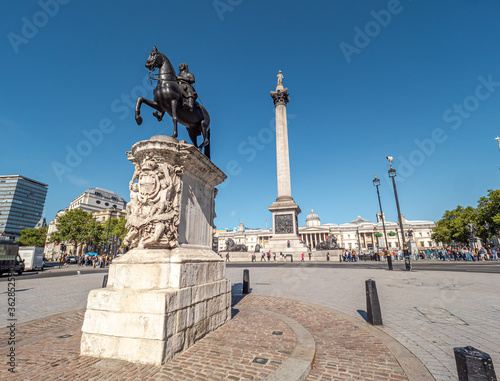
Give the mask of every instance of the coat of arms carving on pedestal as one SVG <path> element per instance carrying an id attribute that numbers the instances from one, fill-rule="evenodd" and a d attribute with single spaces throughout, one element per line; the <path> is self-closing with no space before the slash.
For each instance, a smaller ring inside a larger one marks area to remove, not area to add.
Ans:
<path id="1" fill-rule="evenodd" d="M 181 167 L 169 165 L 159 158 L 151 156 L 146 156 L 141 163 L 136 163 L 136 168 L 130 184 L 130 201 L 127 207 L 127 222 L 126 227 L 130 230 L 123 242 L 130 247 L 148 247 L 152 246 L 170 248 L 177 247 L 181 183 L 180 178 L 182 171 Z"/>

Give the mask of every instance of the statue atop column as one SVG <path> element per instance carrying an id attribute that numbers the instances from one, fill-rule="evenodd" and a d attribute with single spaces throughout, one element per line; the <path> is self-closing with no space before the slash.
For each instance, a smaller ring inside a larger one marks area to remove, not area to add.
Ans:
<path id="1" fill-rule="evenodd" d="M 279 72 L 277 76 L 278 80 L 276 88 L 277 91 L 278 89 L 282 90 L 284 89 L 283 84 L 282 82 L 284 77 L 281 70 L 279 70 Z"/>
<path id="2" fill-rule="evenodd" d="M 278 81 L 276 87 L 276 91 L 271 91 L 270 93 L 273 99 L 275 106 L 282 105 L 286 105 L 290 100 L 288 92 L 288 88 L 283 87 L 283 79 L 284 77 L 280 69 L 277 75 Z"/>

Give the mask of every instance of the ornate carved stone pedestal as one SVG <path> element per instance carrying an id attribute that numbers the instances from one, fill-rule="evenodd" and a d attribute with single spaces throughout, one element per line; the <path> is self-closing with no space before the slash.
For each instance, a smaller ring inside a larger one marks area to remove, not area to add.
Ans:
<path id="1" fill-rule="evenodd" d="M 298 215 L 301 211 L 299 206 L 294 202 L 293 198 L 285 196 L 277 199 L 268 209 L 272 212 L 273 218 L 273 235 L 264 249 L 275 252 L 282 251 L 286 253 L 303 252 L 307 250 L 306 246 L 300 241 L 298 229 Z"/>
<path id="2" fill-rule="evenodd" d="M 230 283 L 225 277 L 225 262 L 211 250 L 214 212 L 215 186 L 221 183 L 227 176 L 193 146 L 166 136 L 155 136 L 149 140 L 136 143 L 127 155 L 137 168 L 130 184 L 131 200 L 128 206 L 127 225 L 130 231 L 125 240 L 133 249 L 112 263 L 110 267 L 107 288 L 90 291 L 82 332 L 81 354 L 104 358 L 111 358 L 156 365 L 162 364 L 189 347 L 206 334 L 224 324 L 230 317 Z"/>

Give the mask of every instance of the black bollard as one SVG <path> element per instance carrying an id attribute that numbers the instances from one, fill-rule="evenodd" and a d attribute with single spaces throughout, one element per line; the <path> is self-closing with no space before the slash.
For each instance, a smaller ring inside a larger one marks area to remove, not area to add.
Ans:
<path id="1" fill-rule="evenodd" d="M 392 253 L 388 252 L 387 251 L 386 258 L 387 256 L 388 268 L 389 270 L 393 270 L 392 257 Z"/>
<path id="2" fill-rule="evenodd" d="M 109 274 L 106 274 L 103 279 L 102 288 L 106 288 L 107 287 L 108 275 Z"/>
<path id="3" fill-rule="evenodd" d="M 381 311 L 380 305 L 377 292 L 376 284 L 374 280 L 369 279 L 365 281 L 366 294 L 367 310 L 367 320 L 370 324 L 375 325 L 381 325 L 383 324 L 382 320 Z"/>
<path id="4" fill-rule="evenodd" d="M 243 294 L 249 294 L 250 290 L 250 280 L 249 271 L 248 269 L 244 269 L 243 274 Z"/>
<path id="5" fill-rule="evenodd" d="M 459 381 L 495 381 L 497 380 L 491 357 L 486 353 L 474 348 L 470 346 L 465 347 L 458 347 L 454 348 L 454 351 Z"/>

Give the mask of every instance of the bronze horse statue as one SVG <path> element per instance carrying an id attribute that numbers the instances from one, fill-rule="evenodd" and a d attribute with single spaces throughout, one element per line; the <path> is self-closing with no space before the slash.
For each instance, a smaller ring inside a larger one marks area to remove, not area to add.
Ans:
<path id="1" fill-rule="evenodd" d="M 190 138 L 194 146 L 200 149 L 204 149 L 204 154 L 210 159 L 210 118 L 206 109 L 197 102 L 194 102 L 192 111 L 183 107 L 183 91 L 177 82 L 177 78 L 175 70 L 168 58 L 163 54 L 157 50 L 156 45 L 151 52 L 145 64 L 146 68 L 153 72 L 156 68 L 160 68 L 157 77 L 157 85 L 153 92 L 154 96 L 154 102 L 143 97 L 139 97 L 136 104 L 135 117 L 137 124 L 141 126 L 143 118 L 140 115 L 140 108 L 143 103 L 156 110 L 153 114 L 160 122 L 166 112 L 173 118 L 174 130 L 172 137 L 176 138 L 178 136 L 177 121 L 186 127 Z M 196 140 L 199 135 L 203 136 L 203 142 L 199 147 Z"/>

